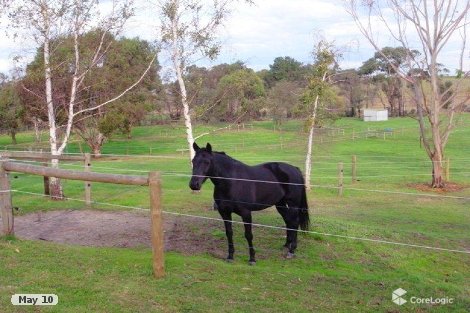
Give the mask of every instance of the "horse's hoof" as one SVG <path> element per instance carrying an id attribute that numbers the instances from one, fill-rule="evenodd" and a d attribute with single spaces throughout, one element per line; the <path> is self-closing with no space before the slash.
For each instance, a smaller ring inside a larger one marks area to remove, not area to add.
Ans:
<path id="1" fill-rule="evenodd" d="M 256 261 L 249 261 L 249 265 L 251 266 L 256 265 Z"/>
<path id="2" fill-rule="evenodd" d="M 234 259 L 232 258 L 226 258 L 225 260 L 227 261 L 225 262 L 232 263 L 234 262 Z"/>
<path id="3" fill-rule="evenodd" d="M 286 259 L 293 259 L 295 255 L 293 254 L 295 253 L 288 252 L 286 256 Z"/>

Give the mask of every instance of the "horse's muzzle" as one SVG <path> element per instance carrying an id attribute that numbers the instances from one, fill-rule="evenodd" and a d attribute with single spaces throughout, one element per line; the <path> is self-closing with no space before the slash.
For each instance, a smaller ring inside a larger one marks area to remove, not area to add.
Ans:
<path id="1" fill-rule="evenodd" d="M 198 191 L 200 190 L 202 185 L 201 182 L 197 181 L 195 181 L 191 180 L 189 184 L 190 189 L 194 191 Z"/>

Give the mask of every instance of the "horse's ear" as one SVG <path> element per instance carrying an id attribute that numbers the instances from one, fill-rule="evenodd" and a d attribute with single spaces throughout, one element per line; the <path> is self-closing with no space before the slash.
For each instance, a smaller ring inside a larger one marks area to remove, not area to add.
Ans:
<path id="1" fill-rule="evenodd" d="M 207 152 L 211 153 L 212 151 L 212 147 L 209 142 L 208 144 L 207 142 L 206 147 Z"/>
<path id="2" fill-rule="evenodd" d="M 198 151 L 200 148 L 195 141 L 194 143 L 193 141 L 193 149 L 196 151 Z"/>

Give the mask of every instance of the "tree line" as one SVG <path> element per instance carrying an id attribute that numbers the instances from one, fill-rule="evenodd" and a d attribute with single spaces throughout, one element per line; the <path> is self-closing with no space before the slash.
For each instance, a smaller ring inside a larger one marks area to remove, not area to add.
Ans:
<path id="1" fill-rule="evenodd" d="M 229 64 L 221 64 L 208 68 L 195 65 L 188 66 L 183 75 L 194 120 L 205 123 L 223 122 L 232 123 L 261 119 L 272 119 L 278 127 L 288 118 L 306 118 L 309 114 L 308 86 L 315 72 L 315 64 L 304 64 L 288 56 L 275 58 L 269 68 L 256 72 L 240 61 Z M 360 116 L 361 109 L 379 105 L 388 110 L 391 116 L 415 115 L 415 109 L 405 110 L 405 95 L 407 88 L 383 55 L 393 60 L 397 66 L 404 62 L 406 54 L 401 47 L 386 47 L 362 64 L 360 68 L 342 70 L 336 65 L 329 73 L 329 83 L 332 87 L 328 96 L 323 98 L 324 108 L 317 121 L 317 126 L 332 120 L 339 116 Z M 177 81 L 163 83 L 159 74 L 160 66 L 155 61 L 150 72 L 139 86 L 109 106 L 102 107 L 92 115 L 74 122 L 74 132 L 79 135 L 95 154 L 99 154 L 102 146 L 113 134 L 122 133 L 130 138 L 132 127 L 146 123 L 159 123 L 181 119 L 183 109 L 179 101 L 180 91 Z M 79 93 L 79 109 L 91 107 L 110 98 L 139 77 L 156 51 L 149 42 L 136 38 L 110 38 L 110 47 L 97 66 L 86 75 L 84 88 Z M 11 135 L 12 143 L 16 143 L 16 132 L 26 127 L 35 130 L 38 140 L 47 120 L 47 112 L 44 107 L 43 49 L 39 48 L 32 62 L 27 65 L 24 75 L 15 79 L 10 79 L 3 73 L 0 78 L 0 106 L 1 130 Z M 70 56 L 73 52 L 70 38 L 57 38 L 66 43 L 56 55 L 52 64 L 56 72 L 53 96 L 62 111 L 70 90 L 69 77 L 71 69 Z M 84 42 L 95 42 L 101 34 L 97 31 L 86 33 Z M 441 88 L 449 87 L 453 82 L 444 78 L 449 72 L 443 68 Z M 93 53 L 93 43 L 81 46 L 85 54 Z M 59 124 L 65 124 L 64 117 L 58 111 Z"/>

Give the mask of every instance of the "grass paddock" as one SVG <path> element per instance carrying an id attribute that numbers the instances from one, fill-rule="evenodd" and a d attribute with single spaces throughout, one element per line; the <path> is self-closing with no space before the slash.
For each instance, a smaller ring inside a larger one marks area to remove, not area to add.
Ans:
<path id="1" fill-rule="evenodd" d="M 313 161 L 312 190 L 308 193 L 313 234 L 300 234 L 296 259 L 284 260 L 282 249 L 284 230 L 254 227 L 254 241 L 258 259 L 257 266 L 248 266 L 248 253 L 241 225 L 234 225 L 236 254 L 234 263 L 230 264 L 211 254 L 202 245 L 199 252 L 188 255 L 170 251 L 166 255 L 166 277 L 160 281 L 152 279 L 151 252 L 148 248 L 104 248 L 73 246 L 41 241 L 30 241 L 9 237 L 0 239 L 0 312 L 92 312 L 291 312 L 470 312 L 470 254 L 357 240 L 361 238 L 465 251 L 470 251 L 470 140 L 469 115 L 464 115 L 448 144 L 446 155 L 450 160 L 450 180 L 463 189 L 442 193 L 419 190 L 416 186 L 431 181 L 431 164 L 420 147 L 416 120 L 403 118 L 369 124 L 355 119 L 341 119 L 334 124 L 335 130 L 324 130 L 316 136 Z M 200 194 L 192 194 L 188 187 L 190 171 L 188 158 L 183 131 L 180 126 L 136 127 L 131 140 L 117 136 L 103 146 L 104 154 L 128 155 L 93 160 L 92 171 L 143 175 L 152 170 L 161 171 L 163 182 L 163 209 L 168 212 L 218 218 L 218 213 L 212 210 L 212 185 L 208 181 Z M 274 131 L 271 121 L 261 121 L 239 130 L 234 128 L 211 133 L 198 141 L 200 145 L 210 142 L 215 150 L 223 151 L 249 165 L 275 160 L 288 162 L 303 169 L 306 135 L 301 121 L 289 121 Z M 83 182 L 64 181 L 65 195 L 73 200 L 56 202 L 32 193 L 42 193 L 42 178 L 16 173 L 12 177 L 13 203 L 20 215 L 41 211 L 85 208 Z M 121 206 L 148 208 L 148 188 L 93 183 L 93 210 L 129 210 Z M 60 303 L 54 307 L 13 307 L 9 298 L 16 293 L 56 293 Z M 284 227 L 282 219 L 273 208 L 253 214 L 253 223 Z M 27 149 L 33 145 L 33 134 L 18 134 L 18 146 L 10 146 L 8 137 L 0 136 L 0 144 L 11 150 Z M 410 303 L 413 296 L 420 298 L 454 298 L 453 304 L 439 305 Z M 392 290 L 405 288 L 407 304 L 399 306 L 391 301 Z M 199 218 L 179 216 L 188 220 L 188 231 L 197 236 L 201 231 Z M 338 196 L 338 162 L 344 165 L 344 196 Z M 206 229 L 210 236 L 224 241 L 223 223 Z M 196 135 L 221 127 L 216 124 L 196 127 Z M 357 157 L 357 182 L 351 180 L 353 154 Z M 81 163 L 62 162 L 61 168 L 82 169 Z M 81 149 L 77 141 L 68 146 L 68 153 L 79 153 Z M 393 130 L 383 138 L 383 129 Z"/>

